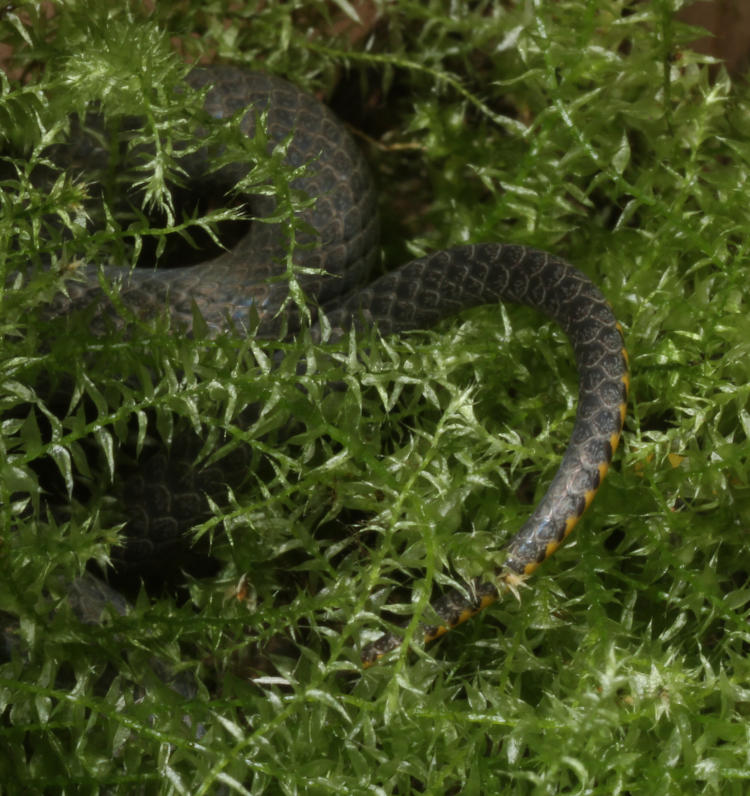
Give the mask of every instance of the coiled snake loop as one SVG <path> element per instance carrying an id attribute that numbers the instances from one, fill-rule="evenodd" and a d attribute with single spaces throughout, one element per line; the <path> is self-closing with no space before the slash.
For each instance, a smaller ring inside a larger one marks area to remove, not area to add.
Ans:
<path id="1" fill-rule="evenodd" d="M 625 416 L 628 386 L 628 365 L 621 332 L 609 304 L 585 274 L 550 254 L 521 246 L 490 243 L 461 246 L 410 262 L 365 286 L 361 286 L 376 258 L 378 231 L 375 196 L 368 168 L 353 141 L 331 112 L 314 99 L 279 78 L 224 67 L 191 72 L 193 85 L 213 85 L 206 100 L 209 113 L 224 117 L 246 107 L 245 128 L 252 135 L 259 112 L 264 111 L 271 146 L 294 134 L 286 156 L 291 166 L 311 165 L 294 186 L 318 199 L 303 217 L 313 232 L 299 243 L 315 242 L 314 248 L 297 248 L 296 265 L 323 268 L 332 276 L 305 275 L 301 280 L 303 288 L 324 310 L 336 337 L 364 319 L 386 334 L 424 327 L 467 308 L 501 301 L 529 305 L 555 320 L 571 340 L 579 374 L 579 400 L 573 432 L 559 468 L 548 489 L 528 520 L 506 545 L 507 556 L 493 583 L 477 581 L 447 594 L 433 606 L 440 624 L 424 628 L 424 639 L 430 640 L 470 617 L 496 599 L 502 586 L 513 587 L 555 551 L 592 501 L 616 450 Z M 259 335 L 275 334 L 274 313 L 286 296 L 285 285 L 266 281 L 279 271 L 286 241 L 274 224 L 256 224 L 234 249 L 202 265 L 159 271 L 136 270 L 124 277 L 120 270 L 103 268 L 106 279 L 120 282 L 119 299 L 141 318 L 167 309 L 178 326 L 190 332 L 195 304 L 212 330 L 244 323 L 251 305 L 260 317 Z M 82 280 L 70 281 L 67 296 L 59 296 L 51 309 L 52 314 L 64 314 L 79 306 L 97 304 L 97 318 L 116 316 L 97 279 L 102 267 L 87 266 Z M 389 632 L 363 649 L 362 660 L 367 666 L 400 643 L 399 637 Z M 262 198 L 251 208 L 255 216 L 272 215 L 274 200 Z M 229 171 L 223 176 L 230 182 L 238 172 Z"/>

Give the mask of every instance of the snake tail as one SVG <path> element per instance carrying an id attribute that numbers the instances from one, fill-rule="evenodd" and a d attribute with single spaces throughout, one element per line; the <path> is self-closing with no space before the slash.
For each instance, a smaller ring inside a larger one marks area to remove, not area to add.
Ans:
<path id="1" fill-rule="evenodd" d="M 358 314 L 387 333 L 428 326 L 442 317 L 476 305 L 502 301 L 531 306 L 556 321 L 566 333 L 572 345 L 579 375 L 578 407 L 572 434 L 560 465 L 544 495 L 522 528 L 505 544 L 506 558 L 490 583 L 477 578 L 463 588 L 450 590 L 432 606 L 439 623 L 420 626 L 424 642 L 432 641 L 473 616 L 497 600 L 502 590 L 516 590 L 518 585 L 560 546 L 593 500 L 617 448 L 625 418 L 629 383 L 628 359 L 620 327 L 607 300 L 589 278 L 569 264 L 545 252 L 514 245 L 480 244 L 449 249 L 414 261 L 374 282 L 333 316 L 340 323 Z M 364 647 L 361 660 L 365 668 L 402 644 L 401 636 L 390 631 Z"/>

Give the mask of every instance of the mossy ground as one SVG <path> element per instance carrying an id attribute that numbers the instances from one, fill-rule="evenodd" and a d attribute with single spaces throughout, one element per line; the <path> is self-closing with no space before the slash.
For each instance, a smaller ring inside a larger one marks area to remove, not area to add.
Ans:
<path id="1" fill-rule="evenodd" d="M 164 209 L 174 141 L 185 135 L 185 99 L 168 88 L 180 81 L 180 52 L 271 70 L 322 95 L 359 132 L 381 189 L 385 266 L 466 240 L 505 240 L 552 250 L 578 265 L 603 288 L 623 325 L 632 363 L 632 398 L 622 445 L 603 488 L 573 537 L 523 590 L 425 650 L 408 648 L 362 674 L 357 668 L 359 643 L 380 628 L 384 602 L 410 618 L 424 609 L 434 586 L 491 569 L 502 540 L 517 528 L 553 473 L 572 425 L 577 387 L 568 345 L 557 328 L 523 308 L 482 308 L 424 335 L 366 343 L 359 358 L 345 345 L 332 360 L 301 338 L 279 371 L 268 367 L 271 346 L 238 339 L 175 339 L 157 325 L 122 339 L 91 340 L 81 326 L 40 322 L 34 312 L 54 293 L 55 269 L 3 285 L 1 316 L 0 606 L 18 625 L 22 650 L 0 668 L 0 790 L 36 792 L 291 793 L 746 793 L 750 770 L 748 755 L 750 553 L 747 256 L 750 103 L 746 87 L 689 50 L 694 33 L 675 22 L 676 0 L 376 4 L 380 18 L 366 30 L 341 24 L 352 10 L 347 3 L 234 4 L 184 1 L 145 11 L 137 4 L 66 2 L 49 18 L 29 3 L 23 25 L 9 6 L 0 17 L 0 38 L 14 46 L 13 67 L 28 69 L 30 82 L 4 84 L 0 107 L 4 157 L 0 217 L 0 261 L 8 275 L 51 260 L 56 268 L 113 257 L 128 262 L 137 246 L 173 235 L 180 219 L 157 223 L 140 216 L 85 222 L 93 191 L 79 172 L 38 191 L 32 178 L 72 110 L 99 96 L 116 112 L 145 117 L 142 135 L 160 154 L 126 177 Z M 188 597 L 139 595 L 131 613 L 100 626 L 83 626 L 60 601 L 68 583 L 93 559 L 105 561 L 117 531 L 107 520 L 121 445 L 135 435 L 169 437 L 174 424 L 251 447 L 267 478 L 252 482 L 202 530 L 223 566 L 216 578 L 186 580 Z M 65 372 L 85 400 L 53 414 L 36 384 Z M 191 697 L 180 696 L 153 672 L 157 658 L 197 684 Z M 65 516 L 51 512 L 39 485 L 85 495 Z M 267 408 L 259 424 L 243 430 L 234 421 L 245 404 L 259 401 Z M 273 667 L 258 678 L 248 651 L 269 642 Z M 304 393 L 297 388 L 297 357 L 309 358 Z M 274 435 L 292 416 L 299 422 L 295 436 Z M 344 381 L 346 392 L 325 390 L 330 380 Z M 234 599 L 242 580 L 253 599 Z"/>

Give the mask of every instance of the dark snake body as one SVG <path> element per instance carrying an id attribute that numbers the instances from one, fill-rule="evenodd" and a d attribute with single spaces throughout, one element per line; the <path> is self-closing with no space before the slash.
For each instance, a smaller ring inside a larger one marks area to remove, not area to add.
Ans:
<path id="1" fill-rule="evenodd" d="M 452 590 L 433 606 L 440 624 L 423 628 L 425 641 L 435 638 L 494 602 L 503 586 L 513 588 L 558 548 L 593 499 L 617 447 L 625 415 L 628 387 L 628 366 L 622 336 L 610 306 L 595 285 L 581 272 L 550 254 L 521 246 L 491 243 L 461 246 L 415 260 L 365 286 L 361 286 L 377 256 L 378 225 L 374 190 L 367 165 L 351 137 L 326 107 L 280 78 L 228 68 L 194 71 L 189 78 L 194 86 L 213 85 L 207 97 L 207 110 L 219 118 L 247 108 L 243 129 L 253 135 L 259 111 L 267 112 L 266 125 L 271 145 L 282 143 L 293 133 L 285 160 L 294 167 L 309 166 L 292 187 L 318 199 L 302 216 L 314 233 L 295 237 L 298 244 L 315 243 L 314 248 L 296 248 L 294 265 L 324 269 L 332 276 L 304 275 L 299 279 L 305 292 L 322 307 L 333 329 L 333 340 L 364 320 L 386 334 L 427 327 L 466 308 L 502 301 L 528 305 L 551 317 L 562 327 L 572 344 L 579 374 L 579 399 L 574 429 L 560 466 L 544 496 L 522 528 L 506 544 L 507 557 L 493 582 L 474 581 L 461 590 Z M 251 307 L 258 313 L 261 337 L 279 333 L 274 315 L 287 296 L 287 283 L 266 281 L 283 270 L 289 242 L 278 225 L 257 223 L 233 250 L 201 265 L 160 271 L 137 270 L 123 276 L 122 269 L 88 266 L 82 269 L 83 279 L 68 282 L 68 295 L 56 298 L 50 314 L 65 314 L 78 307 L 96 304 L 95 330 L 100 319 L 121 319 L 100 287 L 97 276 L 102 270 L 106 279 L 119 284 L 119 300 L 134 316 L 148 318 L 167 309 L 179 328 L 191 330 L 195 304 L 212 330 L 243 327 Z M 362 661 L 367 666 L 400 644 L 400 637 L 389 632 L 363 649 Z M 273 214 L 274 200 L 262 197 L 251 207 L 255 216 Z M 225 169 L 219 177 L 225 184 L 242 177 L 242 168 Z"/>

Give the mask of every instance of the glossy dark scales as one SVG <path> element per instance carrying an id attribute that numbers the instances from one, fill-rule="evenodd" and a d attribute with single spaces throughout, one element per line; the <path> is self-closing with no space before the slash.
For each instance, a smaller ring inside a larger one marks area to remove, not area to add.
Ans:
<path id="1" fill-rule="evenodd" d="M 628 385 L 627 359 L 619 327 L 607 301 L 585 274 L 550 254 L 521 246 L 487 243 L 456 247 L 408 263 L 365 285 L 379 248 L 376 203 L 370 172 L 353 140 L 331 112 L 309 95 L 276 77 L 222 67 L 192 72 L 190 79 L 194 85 L 213 84 L 206 107 L 216 117 L 226 117 L 246 107 L 244 128 L 251 135 L 259 112 L 266 111 L 268 133 L 272 145 L 295 133 L 287 157 L 291 165 L 311 164 L 293 186 L 318 200 L 302 217 L 315 232 L 297 242 L 315 242 L 314 249 L 296 249 L 294 260 L 299 266 L 324 268 L 336 277 L 304 276 L 302 288 L 326 311 L 335 339 L 362 318 L 387 334 L 429 326 L 441 319 L 477 305 L 507 302 L 529 305 L 555 320 L 571 340 L 579 373 L 579 403 L 573 432 L 560 466 L 544 496 L 522 528 L 507 542 L 505 563 L 492 583 L 472 582 L 464 590 L 449 592 L 433 606 L 441 624 L 424 628 L 424 639 L 433 639 L 494 601 L 503 587 L 513 587 L 556 549 L 593 499 L 617 445 L 624 420 Z M 161 271 L 138 270 L 128 273 L 90 263 L 68 284 L 69 297 L 58 296 L 49 311 L 55 316 L 95 302 L 99 316 L 119 318 L 98 286 L 98 273 L 121 285 L 121 301 L 140 318 L 168 310 L 179 328 L 190 331 L 195 303 L 212 330 L 225 329 L 228 320 L 241 328 L 252 306 L 260 315 L 259 335 L 277 334 L 273 315 L 287 294 L 283 283 L 266 284 L 268 279 L 283 270 L 286 239 L 276 224 L 256 224 L 234 249 L 200 265 Z M 366 666 L 401 643 L 399 637 L 390 633 L 363 648 L 362 659 Z M 160 507 L 144 500 L 132 510 L 146 518 L 165 511 L 174 477 L 162 475 Z M 275 210 L 273 198 L 253 198 L 252 214 L 268 216 Z M 222 171 L 224 181 L 238 180 L 244 171 L 241 165 Z M 138 541 L 146 552 L 155 541 L 146 535 Z M 169 515 L 160 520 L 170 526 Z"/>

